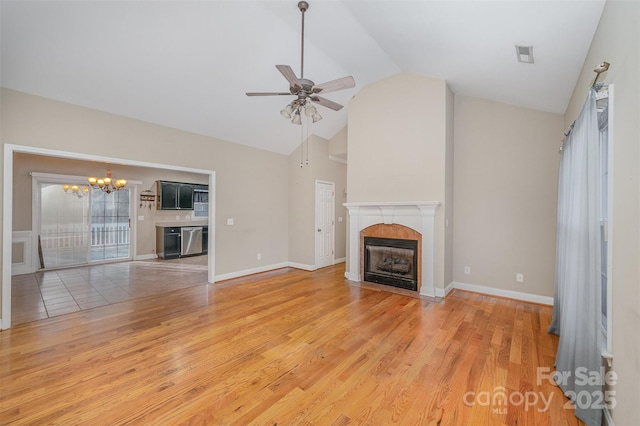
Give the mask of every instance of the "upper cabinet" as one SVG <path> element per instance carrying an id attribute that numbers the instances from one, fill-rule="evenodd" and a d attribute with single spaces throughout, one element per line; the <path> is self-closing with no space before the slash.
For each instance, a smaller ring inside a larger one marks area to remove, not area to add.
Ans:
<path id="1" fill-rule="evenodd" d="M 163 210 L 194 210 L 194 185 L 185 183 L 162 181 L 157 181 L 157 208 Z"/>

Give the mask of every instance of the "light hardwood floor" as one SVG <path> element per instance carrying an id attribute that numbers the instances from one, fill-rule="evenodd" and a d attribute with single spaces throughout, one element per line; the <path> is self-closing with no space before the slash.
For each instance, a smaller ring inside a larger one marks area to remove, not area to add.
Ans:
<path id="1" fill-rule="evenodd" d="M 557 338 L 546 333 L 552 308 L 455 290 L 444 300 L 422 298 L 345 282 L 343 264 L 313 272 L 284 269 L 209 285 L 200 285 L 15 326 L 0 333 L 0 424 L 79 424 L 102 425 L 127 424 L 180 424 L 339 425 L 343 424 L 402 425 L 579 425 L 565 399 L 560 390 L 545 380 L 537 383 L 537 366 L 552 369 Z M 156 280 L 163 280 L 163 270 L 155 272 Z"/>

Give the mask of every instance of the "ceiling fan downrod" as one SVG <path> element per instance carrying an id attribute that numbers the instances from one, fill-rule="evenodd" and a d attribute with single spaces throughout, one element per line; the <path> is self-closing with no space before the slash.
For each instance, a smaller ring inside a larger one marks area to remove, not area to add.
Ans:
<path id="1" fill-rule="evenodd" d="M 298 7 L 302 14 L 302 18 L 301 39 L 301 64 L 300 79 L 304 78 L 304 20 L 305 12 L 308 10 L 309 6 L 308 2 L 304 1 L 300 1 L 298 4 Z"/>

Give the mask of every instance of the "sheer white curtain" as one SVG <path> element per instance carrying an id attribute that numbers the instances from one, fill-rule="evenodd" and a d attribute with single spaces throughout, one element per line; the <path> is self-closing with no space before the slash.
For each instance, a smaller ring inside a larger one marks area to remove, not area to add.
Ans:
<path id="1" fill-rule="evenodd" d="M 555 290 L 553 317 L 549 332 L 560 335 L 555 364 L 556 371 L 562 374 L 562 379 L 556 380 L 567 396 L 574 400 L 576 416 L 589 425 L 600 426 L 602 411 L 597 402 L 603 391 L 602 384 L 589 382 L 582 377 L 591 373 L 600 371 L 602 342 L 601 325 L 601 243 L 599 210 L 600 204 L 599 135 L 596 106 L 596 92 L 591 88 L 588 98 L 563 147 L 559 178 L 557 228 Z"/>

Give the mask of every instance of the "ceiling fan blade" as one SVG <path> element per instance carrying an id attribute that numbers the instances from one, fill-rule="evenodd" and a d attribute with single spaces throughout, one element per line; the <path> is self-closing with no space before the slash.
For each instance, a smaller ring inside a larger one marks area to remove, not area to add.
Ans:
<path id="1" fill-rule="evenodd" d="M 287 95 L 291 95 L 291 93 L 289 92 L 247 92 L 246 95 L 249 96 L 272 96 Z"/>
<path id="2" fill-rule="evenodd" d="M 325 98 L 318 96 L 313 96 L 309 98 L 320 105 L 324 106 L 333 110 L 337 111 L 343 108 L 343 105 L 337 103 Z"/>
<path id="3" fill-rule="evenodd" d="M 290 83 L 291 87 L 296 87 L 301 88 L 301 87 L 295 74 L 291 67 L 287 65 L 276 65 L 276 67 L 282 74 L 287 80 Z"/>
<path id="4" fill-rule="evenodd" d="M 352 76 L 347 76 L 349 77 L 345 77 L 320 84 L 316 85 L 312 88 L 313 93 L 327 93 L 340 90 L 351 88 L 355 87 L 355 81 Z"/>

